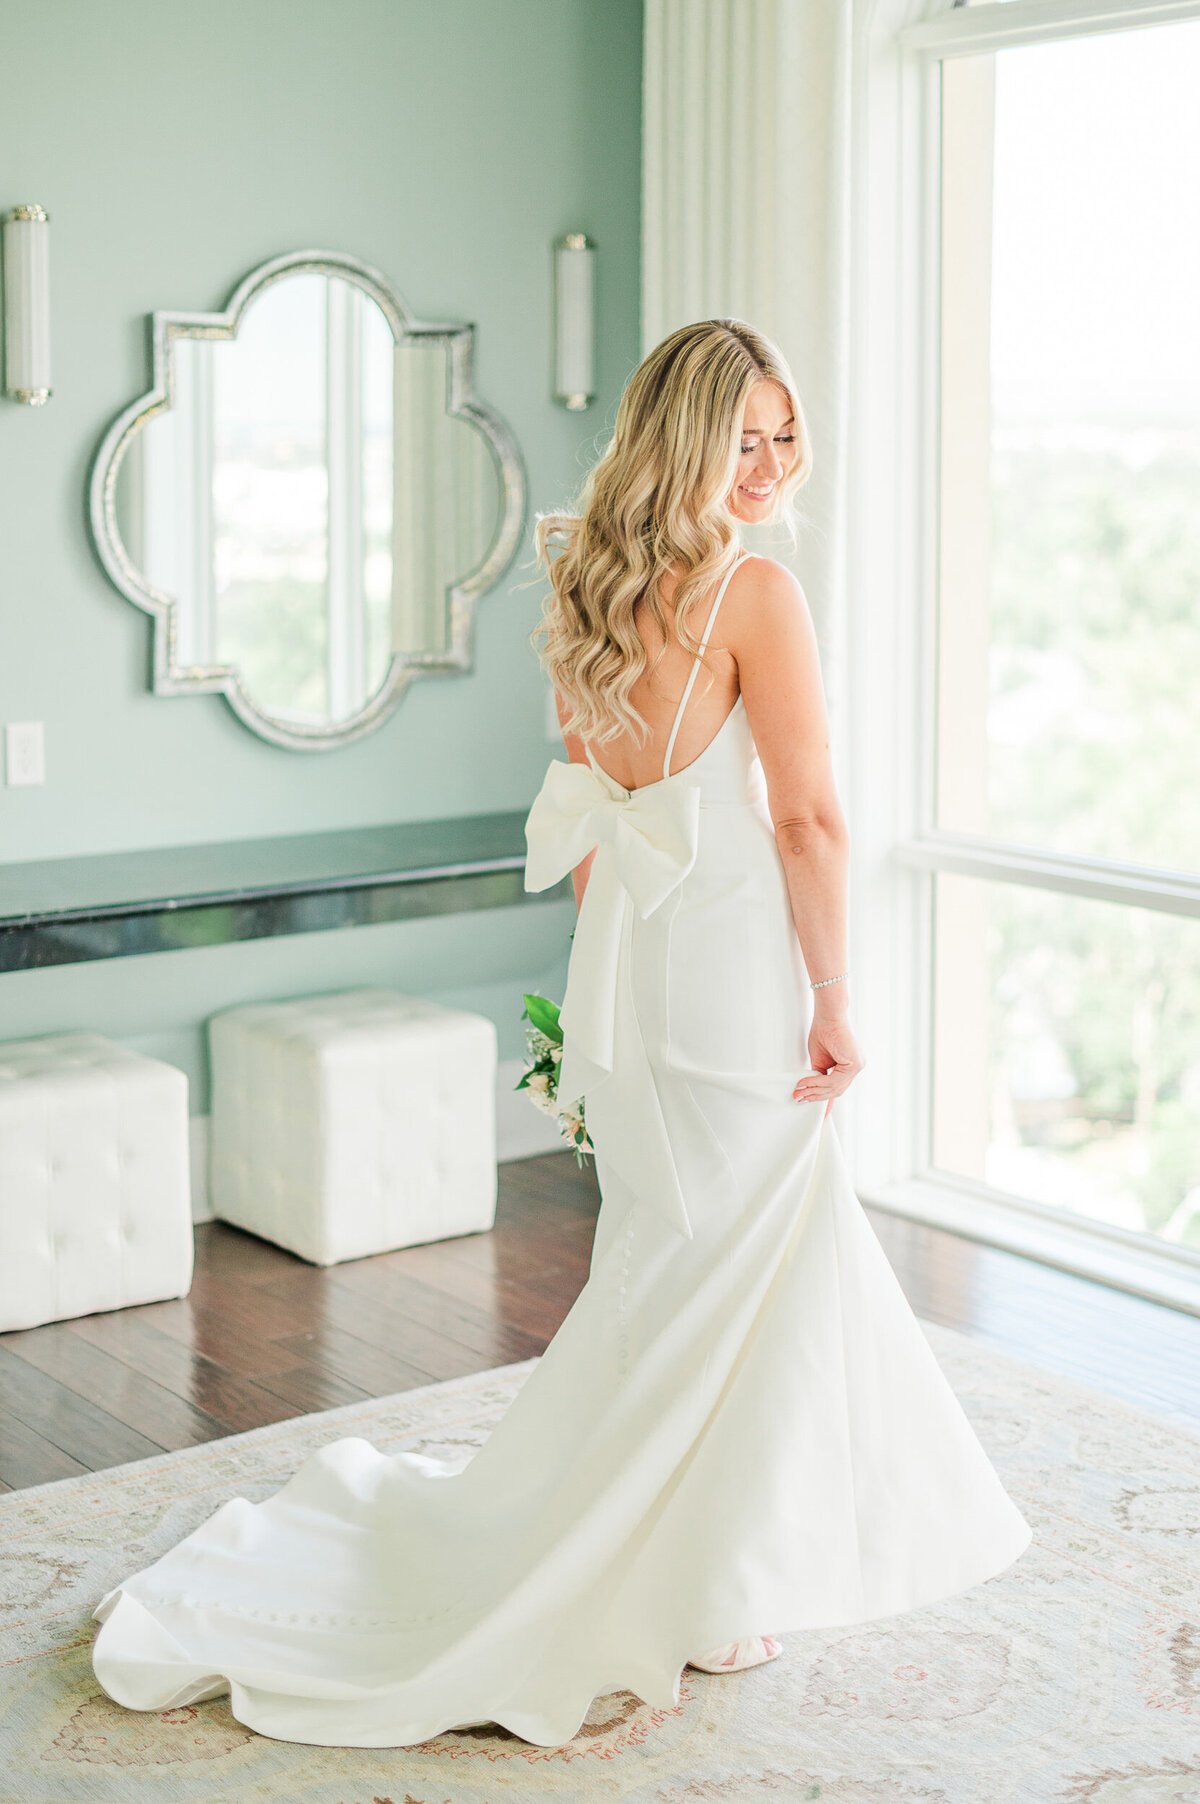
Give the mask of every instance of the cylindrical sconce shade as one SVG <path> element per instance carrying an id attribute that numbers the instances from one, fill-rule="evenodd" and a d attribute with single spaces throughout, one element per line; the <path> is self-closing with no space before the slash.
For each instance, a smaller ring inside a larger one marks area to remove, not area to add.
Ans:
<path id="1" fill-rule="evenodd" d="M 15 207 L 3 220 L 3 266 L 5 345 L 5 390 L 10 398 L 31 405 L 42 405 L 50 396 L 50 331 L 48 214 L 38 205 Z"/>
<path id="2" fill-rule="evenodd" d="M 584 410 L 594 397 L 594 244 L 583 233 L 572 233 L 557 241 L 555 248 L 555 396 L 571 410 Z"/>

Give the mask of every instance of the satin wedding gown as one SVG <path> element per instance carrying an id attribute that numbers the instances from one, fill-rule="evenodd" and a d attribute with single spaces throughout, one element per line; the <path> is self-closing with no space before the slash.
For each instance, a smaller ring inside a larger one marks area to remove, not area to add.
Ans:
<path id="1" fill-rule="evenodd" d="M 856 1624 L 910 1610 L 975 1586 L 1013 1563 L 1032 1539 L 943 1374 L 854 1194 L 825 1104 L 791 1100 L 807 1062 L 808 988 L 752 735 L 741 698 L 700 757 L 668 775 L 676 733 L 699 665 L 694 661 L 657 780 L 630 793 L 599 766 L 553 761 L 527 818 L 527 889 L 548 888 L 597 848 L 570 951 L 559 1100 L 584 1095 L 602 1195 L 589 1279 L 555 1337 L 483 1448 L 454 1468 L 408 1452 L 386 1457 L 359 1437 L 330 1442 L 264 1503 L 233 1499 L 163 1557 L 101 1599 L 93 1669 L 118 1704 L 153 1711 L 229 1691 L 234 1716 L 267 1736 L 323 1745 L 402 1747 L 465 1724 L 494 1721 L 530 1742 L 557 1746 L 575 1735 L 594 1696 L 626 1688 L 654 1706 L 673 1705 L 688 1658 L 745 1636 Z"/>

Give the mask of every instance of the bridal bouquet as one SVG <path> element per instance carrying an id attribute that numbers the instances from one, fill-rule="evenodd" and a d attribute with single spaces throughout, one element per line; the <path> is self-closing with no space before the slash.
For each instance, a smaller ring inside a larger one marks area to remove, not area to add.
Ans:
<path id="1" fill-rule="evenodd" d="M 544 1112 L 556 1118 L 564 1138 L 574 1146 L 578 1166 L 582 1167 L 587 1156 L 593 1149 L 586 1130 L 582 1099 L 571 1108 L 560 1110 L 557 1103 L 558 1072 L 563 1050 L 563 1036 L 559 1021 L 559 1005 L 537 994 L 525 994 L 523 1016 L 531 1023 L 527 1031 L 527 1056 L 532 1061 L 514 1088 L 527 1090 L 533 1103 Z"/>

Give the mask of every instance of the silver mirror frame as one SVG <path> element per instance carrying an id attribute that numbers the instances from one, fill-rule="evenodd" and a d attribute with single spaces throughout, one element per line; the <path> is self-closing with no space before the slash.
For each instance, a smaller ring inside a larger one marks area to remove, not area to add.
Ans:
<path id="1" fill-rule="evenodd" d="M 525 525 L 527 484 L 519 447 L 505 423 L 472 392 L 474 326 L 464 322 L 419 322 L 379 271 L 342 252 L 307 250 L 278 256 L 252 270 L 236 287 L 222 313 L 155 311 L 149 318 L 153 386 L 117 416 L 98 445 L 89 477 L 89 513 L 93 543 L 106 574 L 124 597 L 153 618 L 151 689 L 159 695 L 222 693 L 237 716 L 260 737 L 290 750 L 322 750 L 344 745 L 375 730 L 392 711 L 414 675 L 472 670 L 474 609 L 477 599 L 499 581 L 514 559 Z M 359 712 L 327 727 L 288 725 L 260 710 L 244 688 L 236 665 L 180 666 L 177 661 L 177 602 L 148 582 L 129 555 L 121 537 L 116 514 L 117 479 L 125 453 L 145 422 L 173 406 L 175 395 L 174 343 L 179 337 L 232 340 L 250 303 L 272 284 L 294 273 L 325 274 L 350 281 L 373 299 L 382 310 L 398 343 L 442 340 L 447 350 L 446 415 L 469 423 L 482 434 L 492 454 L 501 490 L 496 535 L 482 562 L 470 574 L 447 588 L 450 629 L 447 651 L 395 652 L 381 686 Z"/>

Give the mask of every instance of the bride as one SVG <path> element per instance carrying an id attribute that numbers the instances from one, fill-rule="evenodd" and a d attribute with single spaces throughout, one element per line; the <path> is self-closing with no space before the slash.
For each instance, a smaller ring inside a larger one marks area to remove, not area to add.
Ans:
<path id="1" fill-rule="evenodd" d="M 232 1499 L 166 1555 L 101 1598 L 93 1668 L 109 1696 L 132 1709 L 158 1710 L 229 1692 L 234 1716 L 269 1737 L 323 1745 L 405 1747 L 454 1728 L 492 1722 L 531 1742 L 557 1746 L 576 1734 L 595 1696 L 625 1688 L 656 1707 L 677 1704 L 684 1665 L 728 1673 L 780 1656 L 780 1634 L 845 1626 L 909 1611 L 975 1586 L 1011 1565 L 1032 1539 L 936 1361 L 851 1187 L 828 1108 L 864 1066 L 848 1019 L 845 908 L 848 836 L 835 793 L 815 638 L 802 591 L 784 567 L 742 549 L 740 527 L 784 516 L 812 461 L 800 401 L 781 352 L 741 321 L 712 319 L 673 332 L 636 369 L 576 512 L 539 520 L 535 542 L 549 576 L 540 658 L 555 687 L 568 761 L 553 760 L 527 818 L 526 888 L 541 891 L 571 874 L 578 906 L 563 1009 L 557 1105 L 583 1102 L 602 1196 L 588 1283 L 484 1447 L 455 1466 L 346 1437 L 322 1447 L 265 1503 Z"/>

